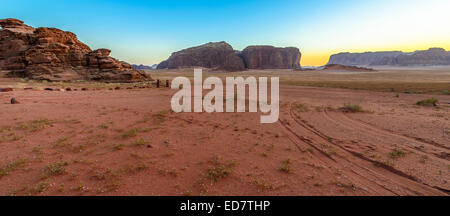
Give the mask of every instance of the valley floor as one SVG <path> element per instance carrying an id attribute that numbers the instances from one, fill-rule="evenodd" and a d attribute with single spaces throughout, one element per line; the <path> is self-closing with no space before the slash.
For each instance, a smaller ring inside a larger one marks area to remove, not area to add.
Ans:
<path id="1" fill-rule="evenodd" d="M 176 90 L 151 88 L 139 89 L 73 91 L 67 92 L 27 90 L 0 93 L 0 195 L 7 195 L 361 195 L 448 195 L 450 188 L 450 95 L 430 95 L 281 85 L 280 90 L 280 121 L 274 124 L 259 124 L 260 113 L 174 113 L 170 111 L 170 99 Z M 435 97 L 441 101 L 437 107 L 423 107 L 414 104 L 419 100 Z M 346 102 L 362 106 L 363 112 L 344 112 L 340 109 Z M 11 97 L 18 99 L 20 104 L 8 104 Z"/>

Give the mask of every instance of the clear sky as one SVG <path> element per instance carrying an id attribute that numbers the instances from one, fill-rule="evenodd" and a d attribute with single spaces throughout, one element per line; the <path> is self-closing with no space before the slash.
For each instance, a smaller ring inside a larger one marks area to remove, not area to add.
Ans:
<path id="1" fill-rule="evenodd" d="M 0 18 L 19 18 L 34 27 L 55 27 L 76 33 L 81 40 L 93 48 L 108 48 L 112 50 L 112 56 L 131 63 L 154 64 L 166 59 L 174 51 L 212 41 L 226 41 L 239 51 L 249 45 L 296 46 L 302 51 L 302 65 L 322 65 L 327 62 L 330 54 L 345 51 L 355 52 L 368 51 L 393 50 L 410 51 L 432 47 L 440 47 L 450 50 L 450 0 L 444 0 L 319 0 L 313 1 L 291 0 L 197 0 L 132 1 L 106 0 L 0 0 Z"/>

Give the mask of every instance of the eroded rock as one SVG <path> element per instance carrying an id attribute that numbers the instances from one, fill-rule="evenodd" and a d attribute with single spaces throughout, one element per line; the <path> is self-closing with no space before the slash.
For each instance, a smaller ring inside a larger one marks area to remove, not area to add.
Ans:
<path id="1" fill-rule="evenodd" d="M 223 42 L 212 42 L 198 46 L 186 49 L 173 53 L 169 58 L 169 59 L 160 63 L 157 68 L 160 69 L 166 69 L 164 68 L 173 69 L 187 67 L 200 67 L 211 68 L 216 70 L 235 71 L 240 71 L 246 69 L 243 60 L 239 57 L 234 49 L 226 42 L 222 41 Z"/>
<path id="2" fill-rule="evenodd" d="M 300 64 L 301 54 L 298 48 L 293 47 L 281 48 L 270 46 L 249 46 L 242 51 L 242 55 L 244 59 L 247 68 L 250 69 L 296 69 L 300 68 Z"/>
<path id="3" fill-rule="evenodd" d="M 60 30 L 55 28 L 34 28 L 25 24 L 21 21 L 16 19 L 4 19 L 0 21 L 1 30 L 0 31 L 0 70 L 7 71 L 7 75 L 14 77 L 26 77 L 31 79 L 57 81 L 82 80 L 129 82 L 145 80 L 151 80 L 151 77 L 143 71 L 133 69 L 130 64 L 118 60 L 109 56 L 111 51 L 107 49 L 100 49 L 92 51 L 87 45 L 79 41 L 74 33 Z"/>

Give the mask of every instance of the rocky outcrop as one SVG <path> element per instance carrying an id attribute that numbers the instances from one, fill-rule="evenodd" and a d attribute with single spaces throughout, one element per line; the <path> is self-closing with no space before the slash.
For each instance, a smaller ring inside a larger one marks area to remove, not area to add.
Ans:
<path id="1" fill-rule="evenodd" d="M 347 53 L 349 52 L 335 54 L 330 57 L 328 64 L 336 64 L 352 66 L 367 66 L 372 64 L 375 62 L 379 61 L 384 58 L 388 58 L 397 56 L 403 53 L 399 51 L 392 51 L 390 52 L 376 52 L 354 53 Z"/>
<path id="2" fill-rule="evenodd" d="M 100 49 L 92 51 L 87 45 L 79 41 L 74 33 L 64 31 L 54 28 L 35 28 L 25 25 L 22 21 L 15 19 L 5 19 L 0 21 L 1 30 L 0 31 L 0 71 L 6 71 L 8 76 L 21 77 L 26 77 L 32 79 L 57 81 L 80 80 L 112 81 L 123 82 L 128 82 L 152 79 L 144 72 L 133 69 L 129 63 L 119 61 L 109 56 L 111 51 L 107 49 Z"/>
<path id="3" fill-rule="evenodd" d="M 403 53 L 394 57 L 387 57 L 383 58 L 378 61 L 372 63 L 371 65 L 378 66 L 433 66 L 446 65 L 450 65 L 450 52 L 448 52 L 444 49 L 440 48 L 432 48 L 422 51 L 416 51 L 412 53 Z"/>
<path id="4" fill-rule="evenodd" d="M 213 42 L 179 51 L 172 54 L 169 59 L 160 63 L 157 68 L 160 69 L 166 69 L 164 68 L 172 69 L 186 67 L 201 67 L 210 68 L 218 70 L 237 71 L 244 70 L 245 68 L 243 60 L 239 57 L 234 49 L 227 43 L 222 41 L 223 42 Z"/>
<path id="5" fill-rule="evenodd" d="M 247 68 L 250 69 L 296 69 L 300 68 L 300 64 L 301 54 L 298 48 L 290 47 L 285 48 L 281 48 L 270 46 L 249 46 L 242 51 L 242 55 Z"/>
<path id="6" fill-rule="evenodd" d="M 242 52 L 236 51 L 227 43 L 222 41 L 223 42 L 209 43 L 199 46 L 190 48 L 173 53 L 168 59 L 160 63 L 157 68 L 160 69 L 173 69 L 187 67 L 201 67 L 210 68 L 214 70 L 237 71 L 241 71 L 247 69 L 293 69 L 300 68 L 300 62 L 301 54 L 298 48 L 291 47 L 285 48 L 279 48 L 271 46 L 250 46 L 244 49 Z"/>
<path id="7" fill-rule="evenodd" d="M 450 53 L 441 48 L 432 48 L 422 51 L 417 51 L 409 53 L 399 52 L 401 51 L 385 52 L 378 52 L 356 53 L 342 53 L 336 54 L 331 56 L 328 64 L 337 64 L 355 66 L 427 66 L 450 65 Z"/>

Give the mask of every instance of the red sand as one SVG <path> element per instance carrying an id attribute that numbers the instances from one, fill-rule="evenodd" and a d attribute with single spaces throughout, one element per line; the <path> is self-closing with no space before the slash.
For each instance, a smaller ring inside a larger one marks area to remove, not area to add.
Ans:
<path id="1" fill-rule="evenodd" d="M 280 122 L 273 124 L 259 124 L 260 113 L 170 113 L 170 99 L 175 91 L 164 89 L 146 89 L 111 91 L 61 92 L 39 91 L 17 91 L 0 93 L 0 195 L 250 195 L 448 195 L 450 188 L 450 111 L 449 106 L 450 96 L 435 96 L 442 102 L 437 108 L 414 106 L 416 101 L 432 96 L 403 94 L 398 99 L 394 93 L 381 93 L 335 89 L 283 86 L 280 88 L 281 102 Z M 366 112 L 356 113 L 344 113 L 338 109 L 348 102 L 361 105 Z M 12 96 L 21 102 L 14 105 L 8 104 Z"/>

